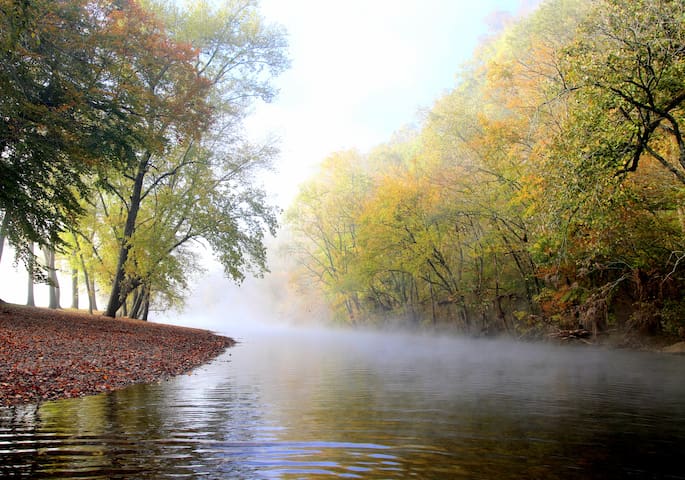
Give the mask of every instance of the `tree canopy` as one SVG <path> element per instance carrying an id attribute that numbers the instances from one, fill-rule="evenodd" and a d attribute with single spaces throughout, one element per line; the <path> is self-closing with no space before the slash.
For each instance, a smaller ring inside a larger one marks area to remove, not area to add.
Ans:
<path id="1" fill-rule="evenodd" d="M 73 224 L 81 211 L 79 198 L 88 192 L 90 175 L 119 165 L 121 151 L 125 149 L 130 131 L 121 105 L 116 102 L 116 81 L 109 65 L 109 60 L 100 46 L 111 36 L 112 23 L 103 21 L 103 17 L 115 15 L 114 6 L 101 3 L 98 10 L 90 8 L 92 1 L 51 1 L 19 2 L 3 0 L 0 7 L 0 89 L 2 93 L 0 101 L 0 208 L 5 219 L 5 233 L 13 244 L 20 248 L 27 242 L 56 243 L 59 233 Z"/>

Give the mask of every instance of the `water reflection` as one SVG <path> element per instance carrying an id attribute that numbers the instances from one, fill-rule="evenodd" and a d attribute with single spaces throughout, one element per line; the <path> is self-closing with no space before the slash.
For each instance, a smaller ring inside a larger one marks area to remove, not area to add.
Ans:
<path id="1" fill-rule="evenodd" d="M 299 331 L 242 338 L 243 342 L 212 363 L 189 375 L 159 384 L 136 386 L 106 395 L 0 410 L 0 473 L 5 477 L 48 478 L 198 478 L 405 478 L 411 476 L 422 478 L 685 478 L 685 474 L 671 462 L 682 450 L 685 433 L 685 392 L 682 357 L 542 346 L 423 337 Z"/>

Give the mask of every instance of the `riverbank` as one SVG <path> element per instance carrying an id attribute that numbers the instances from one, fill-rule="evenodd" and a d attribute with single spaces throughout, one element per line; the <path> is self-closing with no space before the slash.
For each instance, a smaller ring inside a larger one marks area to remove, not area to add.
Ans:
<path id="1" fill-rule="evenodd" d="M 114 390 L 138 383 L 150 383 L 188 372 L 221 354 L 225 349 L 235 344 L 234 340 L 203 330 L 128 319 L 114 319 L 70 310 L 54 310 L 0 303 L 0 407 L 81 396 Z"/>
<path id="2" fill-rule="evenodd" d="M 624 331 L 617 329 L 614 329 L 602 332 L 593 337 L 590 332 L 585 336 L 578 336 L 573 334 L 578 330 L 561 330 L 557 332 L 553 332 L 545 336 L 543 340 L 561 344 L 572 344 L 576 343 L 613 349 L 680 354 L 685 353 L 685 344 L 680 337 L 661 335 L 650 335 L 638 332 Z"/>

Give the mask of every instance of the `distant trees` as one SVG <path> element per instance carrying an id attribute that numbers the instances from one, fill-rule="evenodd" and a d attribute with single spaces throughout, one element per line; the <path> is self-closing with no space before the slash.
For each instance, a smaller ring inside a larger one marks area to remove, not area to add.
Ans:
<path id="1" fill-rule="evenodd" d="M 330 302 L 338 308 L 345 311 L 349 319 L 354 322 L 360 313 L 359 283 L 355 276 L 354 265 L 357 259 L 358 249 L 358 225 L 362 202 L 366 195 L 370 186 L 368 176 L 360 168 L 360 155 L 353 151 L 336 153 L 324 161 L 320 174 L 313 180 L 302 188 L 296 203 L 287 215 L 298 238 L 291 246 L 293 253 L 300 258 L 304 276 L 311 279 L 324 289 Z"/>
<path id="2" fill-rule="evenodd" d="M 8 0 L 1 3 L 3 67 L 0 77 L 2 126 L 0 130 L 3 234 L 29 260 L 28 241 L 70 252 L 72 267 L 83 272 L 92 309 L 95 301 L 94 281 L 111 287 L 106 316 L 121 312 L 145 318 L 152 300 L 169 305 L 181 300 L 186 276 L 198 265 L 186 247 L 189 241 L 208 242 L 233 279 L 240 281 L 248 270 L 258 274 L 266 269 L 263 233 L 276 228 L 275 210 L 265 203 L 263 192 L 251 185 L 251 174 L 269 162 L 276 151 L 269 145 L 250 145 L 241 136 L 240 126 L 250 104 L 258 98 L 269 102 L 274 93 L 269 81 L 286 67 L 284 32 L 265 23 L 258 14 L 256 1 L 244 0 L 217 5 L 201 1 L 185 7 L 159 2 L 112 2 L 96 0 L 21 3 Z"/>
<path id="3" fill-rule="evenodd" d="M 453 326 L 472 333 L 506 331 L 524 334 L 554 327 L 576 327 L 579 323 L 598 331 L 610 325 L 673 332 L 684 326 L 682 296 L 683 223 L 682 192 L 683 169 L 682 130 L 684 90 L 683 21 L 681 2 L 609 0 L 599 2 L 550 0 L 480 47 L 470 64 L 461 70 L 457 87 L 436 102 L 418 133 L 355 158 L 333 187 L 316 179 L 307 184 L 290 211 L 289 221 L 297 240 L 295 251 L 305 252 L 302 262 L 328 295 L 340 318 L 355 321 L 409 322 Z M 323 275 L 323 259 L 329 258 L 331 229 L 322 227 L 344 217 L 345 232 L 354 229 L 354 241 L 347 235 L 344 276 Z M 321 165 L 324 178 L 332 177 L 337 168 L 334 159 L 346 154 L 332 155 Z M 365 178 L 365 190 L 353 192 L 341 178 Z M 356 307 L 351 309 L 333 300 L 332 293 L 344 292 Z M 312 222 L 311 203 L 321 204 L 327 202 Z"/>

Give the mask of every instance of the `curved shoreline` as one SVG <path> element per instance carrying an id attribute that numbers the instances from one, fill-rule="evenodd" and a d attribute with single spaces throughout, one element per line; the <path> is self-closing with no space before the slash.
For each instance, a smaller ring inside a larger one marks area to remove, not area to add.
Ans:
<path id="1" fill-rule="evenodd" d="M 77 311 L 57 310 L 0 303 L 0 407 L 39 403 L 46 401 L 89 395 L 120 389 L 133 384 L 155 382 L 185 373 L 213 359 L 235 344 L 233 339 L 204 330 L 122 318 L 113 319 Z"/>

